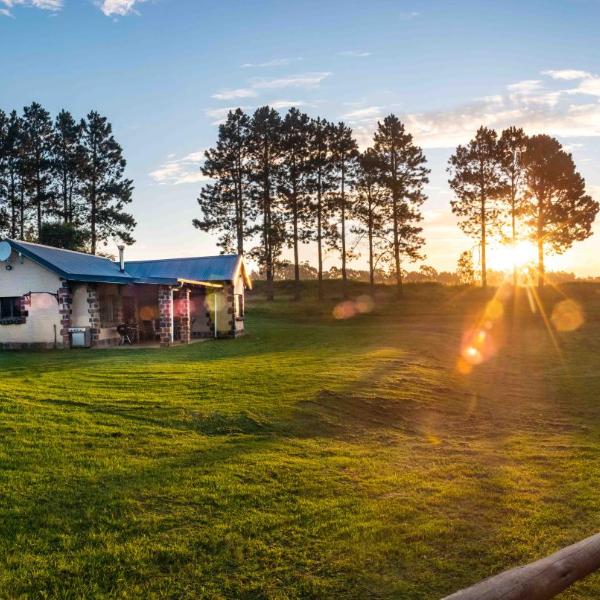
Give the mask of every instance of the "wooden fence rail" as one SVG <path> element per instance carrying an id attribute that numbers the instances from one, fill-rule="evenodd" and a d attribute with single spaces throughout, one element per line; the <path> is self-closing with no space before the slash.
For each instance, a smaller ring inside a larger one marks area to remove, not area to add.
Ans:
<path id="1" fill-rule="evenodd" d="M 448 596 L 442 600 L 546 600 L 552 598 L 580 579 L 600 568 L 600 532 L 563 549 L 547 557 L 522 567 L 517 567 L 486 579 L 475 585 Z"/>

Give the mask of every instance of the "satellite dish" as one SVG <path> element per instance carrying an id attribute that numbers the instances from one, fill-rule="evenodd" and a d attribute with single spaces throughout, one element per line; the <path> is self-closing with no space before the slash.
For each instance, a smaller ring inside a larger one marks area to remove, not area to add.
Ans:
<path id="1" fill-rule="evenodd" d="M 0 262 L 4 262 L 8 260 L 10 257 L 12 252 L 12 248 L 10 244 L 6 241 L 2 241 L 1 243 L 0 241 Z"/>

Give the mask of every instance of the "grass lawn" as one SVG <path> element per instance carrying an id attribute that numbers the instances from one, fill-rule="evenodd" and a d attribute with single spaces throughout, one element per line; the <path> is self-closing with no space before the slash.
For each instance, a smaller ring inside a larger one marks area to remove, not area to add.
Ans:
<path id="1" fill-rule="evenodd" d="M 447 289 L 428 285 L 408 287 L 404 301 L 395 302 L 381 291 L 372 313 L 341 321 L 332 318 L 333 301 L 292 303 L 282 297 L 269 306 L 256 296 L 249 301 L 246 336 L 234 341 L 214 341 L 166 350 L 74 350 L 69 352 L 0 353 L 0 596 L 42 598 L 438 598 L 506 568 L 541 557 L 600 530 L 600 286 L 578 284 L 563 289 L 580 302 L 586 320 L 579 329 L 550 336 L 539 315 L 531 315 L 526 298 L 504 300 L 504 315 L 494 325 L 496 354 L 467 374 L 456 369 L 463 332 L 476 322 L 488 300 L 481 290 Z M 600 598 L 600 576 L 592 576 L 565 594 L 565 598 Z M 545 301 L 550 313 L 559 296 L 550 292 Z"/>

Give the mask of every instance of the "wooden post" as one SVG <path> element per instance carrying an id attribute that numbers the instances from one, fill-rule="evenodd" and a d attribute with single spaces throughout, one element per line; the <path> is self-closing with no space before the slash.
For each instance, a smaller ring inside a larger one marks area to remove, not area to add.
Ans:
<path id="1" fill-rule="evenodd" d="M 486 579 L 473 586 L 448 596 L 444 600 L 547 600 L 554 597 L 574 583 L 600 568 L 600 533 L 565 548 L 547 557 L 522 567 L 517 567 Z"/>

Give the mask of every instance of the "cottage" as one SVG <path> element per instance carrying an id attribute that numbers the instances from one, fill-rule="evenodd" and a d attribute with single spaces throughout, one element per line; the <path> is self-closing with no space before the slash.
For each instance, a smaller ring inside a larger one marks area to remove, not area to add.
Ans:
<path id="1" fill-rule="evenodd" d="M 244 331 L 244 293 L 251 285 L 243 259 L 237 255 L 124 262 L 122 247 L 119 262 L 93 255 L 9 239 L 0 242 L 0 349 L 36 348 L 69 348 L 75 346 L 109 346 L 124 343 L 154 343 L 166 346 L 205 337 L 236 337 Z"/>

